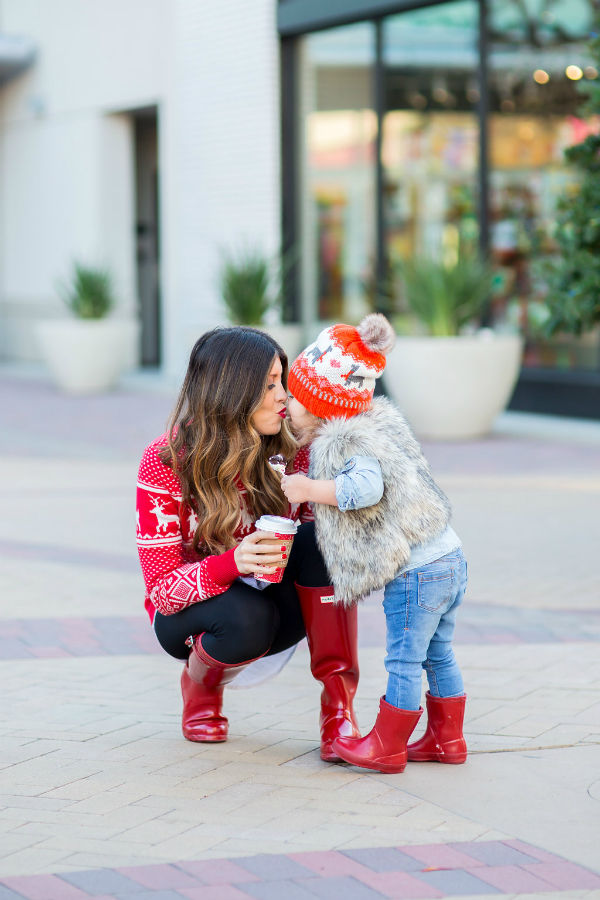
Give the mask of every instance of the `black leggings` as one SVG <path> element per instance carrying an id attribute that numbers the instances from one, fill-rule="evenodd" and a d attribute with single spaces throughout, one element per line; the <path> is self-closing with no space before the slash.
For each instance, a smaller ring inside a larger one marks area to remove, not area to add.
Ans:
<path id="1" fill-rule="evenodd" d="M 188 659 L 189 649 L 184 642 L 189 636 L 204 633 L 202 645 L 208 655 L 221 662 L 236 664 L 281 652 L 299 642 L 305 635 L 305 628 L 294 582 L 309 587 L 322 587 L 330 584 L 330 579 L 316 542 L 314 522 L 299 525 L 282 582 L 271 585 L 261 591 L 237 580 L 222 594 L 197 603 L 173 615 L 165 616 L 157 612 L 154 621 L 155 632 L 162 647 L 170 655 L 180 660 Z"/>

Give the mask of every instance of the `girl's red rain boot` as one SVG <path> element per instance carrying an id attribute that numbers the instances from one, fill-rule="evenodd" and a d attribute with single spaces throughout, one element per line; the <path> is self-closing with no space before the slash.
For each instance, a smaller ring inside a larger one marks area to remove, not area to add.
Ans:
<path id="1" fill-rule="evenodd" d="M 222 714 L 223 690 L 249 662 L 231 665 L 216 661 L 206 653 L 201 643 L 202 634 L 194 637 L 189 658 L 182 672 L 181 683 L 183 702 L 182 731 L 187 740 L 199 742 L 222 742 L 227 740 L 228 730 L 228 719 Z"/>
<path id="2" fill-rule="evenodd" d="M 359 674 L 357 642 L 357 606 L 349 608 L 334 603 L 333 587 L 312 588 L 296 584 L 306 630 L 311 660 L 311 670 L 313 677 L 322 683 L 320 723 L 321 739 L 321 759 L 333 762 L 339 758 L 333 749 L 333 742 L 338 736 L 361 737 L 353 709 L 353 699 L 357 689 Z"/>
<path id="3" fill-rule="evenodd" d="M 426 697 L 426 703 L 428 719 L 427 728 L 423 736 L 408 747 L 408 761 L 434 761 L 451 764 L 461 764 L 465 762 L 467 757 L 467 746 L 463 734 L 463 725 L 466 700 L 466 695 L 448 698 L 436 697 L 427 692 Z"/>
<path id="4" fill-rule="evenodd" d="M 403 772 L 407 763 L 407 743 L 423 711 L 422 707 L 418 711 L 403 710 L 390 705 L 382 696 L 378 715 L 372 731 L 363 738 L 355 739 L 342 737 L 334 741 L 333 749 L 341 759 L 354 765 L 390 774 Z"/>

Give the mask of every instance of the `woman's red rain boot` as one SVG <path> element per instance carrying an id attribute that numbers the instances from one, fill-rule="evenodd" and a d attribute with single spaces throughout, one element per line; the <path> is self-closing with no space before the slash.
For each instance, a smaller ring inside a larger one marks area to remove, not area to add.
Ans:
<path id="1" fill-rule="evenodd" d="M 427 728 L 423 736 L 408 747 L 408 761 L 434 761 L 451 764 L 461 764 L 465 762 L 467 757 L 467 746 L 463 734 L 463 725 L 466 700 L 466 695 L 448 698 L 436 697 L 427 692 L 426 697 L 426 703 L 428 718 Z"/>
<path id="2" fill-rule="evenodd" d="M 321 739 L 321 759 L 333 762 L 339 758 L 332 748 L 333 742 L 338 736 L 361 737 L 353 709 L 353 699 L 357 688 L 359 676 L 357 641 L 357 606 L 349 608 L 334 603 L 333 587 L 312 588 L 296 584 L 306 630 L 311 659 L 311 670 L 313 677 L 322 683 L 320 723 Z"/>
<path id="3" fill-rule="evenodd" d="M 407 743 L 423 711 L 422 707 L 416 711 L 403 710 L 390 705 L 382 696 L 377 718 L 372 731 L 361 739 L 339 738 L 334 741 L 334 750 L 340 758 L 354 765 L 390 774 L 403 772 L 407 763 Z"/>
<path id="4" fill-rule="evenodd" d="M 229 665 L 215 660 L 206 653 L 201 643 L 202 634 L 194 637 L 191 652 L 181 677 L 181 686 L 183 701 L 182 729 L 184 737 L 189 741 L 204 742 L 222 742 L 227 740 L 228 730 L 228 720 L 222 713 L 223 694 L 224 688 L 248 663 Z"/>

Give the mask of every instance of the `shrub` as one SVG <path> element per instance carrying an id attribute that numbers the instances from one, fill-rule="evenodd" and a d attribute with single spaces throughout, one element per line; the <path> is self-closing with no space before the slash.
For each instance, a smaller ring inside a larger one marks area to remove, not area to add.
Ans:
<path id="1" fill-rule="evenodd" d="M 233 254 L 224 254 L 219 275 L 220 292 L 230 321 L 237 325 L 260 326 L 263 322 L 265 315 L 275 302 L 270 293 L 271 273 L 270 261 L 257 250 L 245 249 Z"/>
<path id="2" fill-rule="evenodd" d="M 403 279 L 407 304 L 420 321 L 425 324 L 433 336 L 453 336 L 458 334 L 465 325 L 479 318 L 490 297 L 492 288 L 492 270 L 488 263 L 483 261 L 473 252 L 462 252 L 454 266 L 447 266 L 442 262 L 422 256 L 400 264 L 400 273 Z"/>
<path id="3" fill-rule="evenodd" d="M 71 282 L 63 290 L 63 297 L 67 305 L 77 318 L 86 319 L 100 319 L 105 317 L 114 306 L 114 296 L 112 290 L 112 280 L 107 270 L 90 268 L 75 262 Z"/>

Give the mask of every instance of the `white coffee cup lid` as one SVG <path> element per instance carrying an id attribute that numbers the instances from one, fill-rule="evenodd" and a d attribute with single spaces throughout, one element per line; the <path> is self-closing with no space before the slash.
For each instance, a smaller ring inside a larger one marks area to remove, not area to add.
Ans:
<path id="1" fill-rule="evenodd" d="M 297 523 L 288 518 L 272 515 L 262 515 L 255 523 L 256 529 L 261 531 L 279 533 L 294 535 L 297 530 Z"/>

